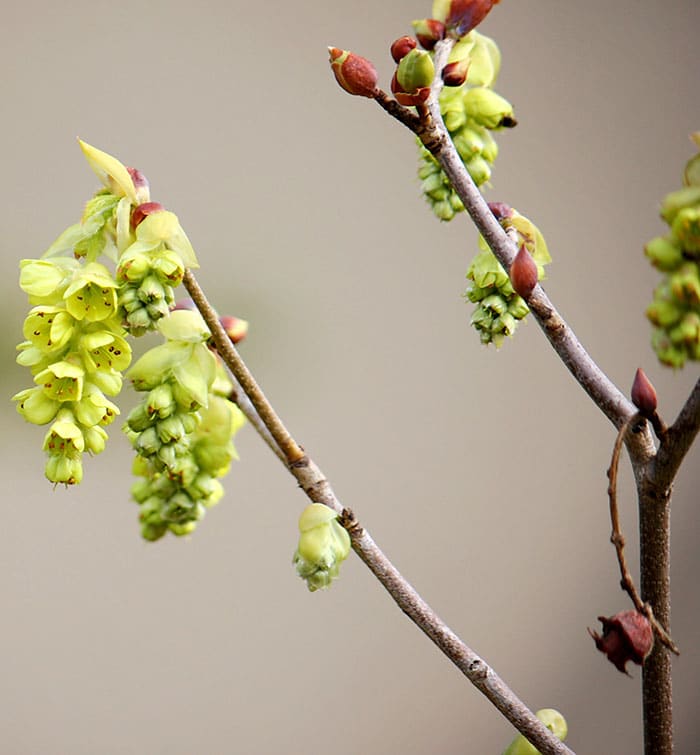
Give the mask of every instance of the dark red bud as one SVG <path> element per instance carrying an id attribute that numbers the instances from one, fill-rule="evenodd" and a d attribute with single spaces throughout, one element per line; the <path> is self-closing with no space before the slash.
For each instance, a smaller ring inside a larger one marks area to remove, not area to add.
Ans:
<path id="1" fill-rule="evenodd" d="M 134 209 L 131 218 L 131 225 L 134 230 L 143 220 L 147 216 L 158 212 L 165 211 L 163 205 L 157 202 L 147 202 L 139 205 Z"/>
<path id="2" fill-rule="evenodd" d="M 516 255 L 510 269 L 510 279 L 514 289 L 523 299 L 527 299 L 532 292 L 538 281 L 538 274 L 537 265 L 523 243 Z"/>
<path id="3" fill-rule="evenodd" d="M 368 60 L 351 52 L 341 50 L 330 46 L 329 51 L 332 70 L 339 85 L 350 94 L 374 98 L 377 91 L 378 74 L 373 64 Z"/>
<path id="4" fill-rule="evenodd" d="M 394 61 L 398 64 L 403 57 L 408 54 L 411 50 L 416 48 L 417 42 L 415 38 L 408 36 L 403 36 L 394 41 L 391 46 L 391 54 Z"/>
<path id="5" fill-rule="evenodd" d="M 483 21 L 494 5 L 501 0 L 452 0 L 445 24 L 452 36 L 460 37 L 465 35 Z"/>
<path id="6" fill-rule="evenodd" d="M 638 368 L 636 372 L 631 391 L 631 398 L 633 403 L 644 417 L 650 419 L 655 415 L 657 408 L 657 397 L 656 392 L 653 386 L 642 369 Z"/>
<path id="7" fill-rule="evenodd" d="M 219 318 L 219 321 L 233 343 L 236 344 L 245 338 L 248 331 L 248 322 L 239 318 L 227 315 Z"/>
<path id="8" fill-rule="evenodd" d="M 466 81 L 468 72 L 469 64 L 468 60 L 456 61 L 452 63 L 448 63 L 442 71 L 442 78 L 445 85 L 451 87 L 459 87 Z"/>
<path id="9" fill-rule="evenodd" d="M 513 215 L 513 209 L 507 204 L 503 202 L 490 202 L 488 204 L 489 208 L 498 221 L 500 222 L 505 219 L 511 218 Z"/>
<path id="10" fill-rule="evenodd" d="M 421 20 L 413 22 L 413 26 L 416 33 L 416 38 L 423 48 L 429 51 L 433 50 L 438 41 L 444 39 L 446 30 L 445 24 L 435 19 L 421 19 Z"/>
<path id="11" fill-rule="evenodd" d="M 620 672 L 626 673 L 626 662 L 631 661 L 641 666 L 651 651 L 654 642 L 653 631 L 649 619 L 637 610 L 627 610 L 610 617 L 597 617 L 602 624 L 603 632 L 602 636 L 589 629 L 589 633 L 595 642 L 597 649 L 604 653 Z"/>
<path id="12" fill-rule="evenodd" d="M 144 188 L 149 189 L 149 183 L 144 174 L 137 169 L 133 168 L 127 166 L 126 168 L 134 184 L 135 189 L 137 190 Z"/>

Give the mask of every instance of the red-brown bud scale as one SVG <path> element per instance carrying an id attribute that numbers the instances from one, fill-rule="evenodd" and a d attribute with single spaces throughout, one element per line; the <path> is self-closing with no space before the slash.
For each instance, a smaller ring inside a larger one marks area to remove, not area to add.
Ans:
<path id="1" fill-rule="evenodd" d="M 657 397 L 656 392 L 653 386 L 642 369 L 638 368 L 636 372 L 631 391 L 631 398 L 634 405 L 645 418 L 650 419 L 655 415 L 657 408 Z"/>
<path id="2" fill-rule="evenodd" d="M 527 250 L 523 243 L 515 257 L 510 269 L 510 279 L 514 289 L 523 299 L 527 299 L 532 292 L 538 281 L 538 273 L 537 266 L 531 255 Z"/>

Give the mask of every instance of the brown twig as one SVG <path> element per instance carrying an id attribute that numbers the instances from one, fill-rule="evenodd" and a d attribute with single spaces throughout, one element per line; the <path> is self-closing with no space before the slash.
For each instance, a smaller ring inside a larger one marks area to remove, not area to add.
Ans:
<path id="1" fill-rule="evenodd" d="M 618 432 L 613 449 L 610 466 L 606 473 L 609 479 L 608 492 L 612 531 L 610 539 L 615 548 L 621 576 L 621 588 L 628 593 L 636 609 L 647 617 L 659 639 L 667 648 L 678 656 L 680 651 L 664 628 L 655 617 L 650 603 L 642 601 L 627 564 L 624 549 L 626 542 L 621 528 L 617 498 L 617 482 L 620 452 L 629 428 L 645 421 L 641 414 L 636 414 L 625 421 Z"/>
<path id="2" fill-rule="evenodd" d="M 211 333 L 218 352 L 233 374 L 254 408 L 263 424 L 267 429 L 289 464 L 297 461 L 304 456 L 304 452 L 294 440 L 275 412 L 235 348 L 220 322 L 216 313 L 207 300 L 192 272 L 188 269 L 184 273 L 183 283 L 194 303 L 204 319 Z"/>
<path id="3" fill-rule="evenodd" d="M 514 693 L 489 665 L 461 640 L 428 605 L 379 548 L 368 533 L 336 496 L 322 472 L 290 435 L 231 342 L 193 274 L 188 270 L 185 275 L 184 284 L 210 330 L 218 353 L 236 378 L 244 392 L 248 394 L 257 416 L 282 451 L 285 463 L 311 502 L 324 503 L 335 511 L 350 534 L 354 550 L 389 593 L 401 609 L 524 736 L 546 755 L 573 755 L 572 751 L 557 738 Z M 288 449 L 298 449 L 299 454 L 291 458 Z M 249 386 L 254 386 L 253 396 L 248 393 Z M 260 423 L 254 422 L 256 429 L 260 430 Z"/>

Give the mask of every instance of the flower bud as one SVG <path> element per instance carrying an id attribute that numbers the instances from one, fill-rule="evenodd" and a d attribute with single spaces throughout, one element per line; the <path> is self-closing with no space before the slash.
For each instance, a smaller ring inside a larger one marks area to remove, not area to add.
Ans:
<path id="1" fill-rule="evenodd" d="M 554 709 L 546 708 L 536 712 L 536 716 L 561 742 L 565 739 L 568 733 L 568 727 L 566 721 L 560 712 Z M 504 752 L 503 755 L 539 755 L 539 751 L 522 735 L 519 735 Z"/>
<path id="2" fill-rule="evenodd" d="M 338 575 L 340 564 L 349 554 L 351 547 L 350 536 L 337 520 L 337 513 L 320 503 L 312 503 L 305 508 L 300 517 L 299 522 L 300 537 L 298 546 L 293 559 L 298 575 L 306 580 L 310 591 L 327 588 Z"/>
<path id="3" fill-rule="evenodd" d="M 435 73 L 434 65 L 431 55 L 425 51 L 414 49 L 401 59 L 396 72 L 396 80 L 402 92 L 410 94 L 431 86 Z"/>
<path id="4" fill-rule="evenodd" d="M 351 94 L 370 98 L 374 98 L 377 91 L 378 74 L 373 64 L 368 60 L 356 54 L 333 47 L 328 47 L 332 70 L 339 85 L 347 92 Z"/>
<path id="5" fill-rule="evenodd" d="M 700 254 L 700 203 L 698 206 L 685 208 L 679 211 L 675 217 L 671 225 L 671 231 L 674 238 L 680 245 L 689 258 L 697 259 Z"/>
<path id="6" fill-rule="evenodd" d="M 642 369 L 638 368 L 636 372 L 631 391 L 631 398 L 633 403 L 643 416 L 649 419 L 656 413 L 657 407 L 657 397 L 656 392 L 653 386 Z"/>
<path id="7" fill-rule="evenodd" d="M 681 248 L 667 237 L 658 236 L 649 241 L 644 248 L 645 254 L 654 266 L 661 271 L 671 271 L 676 269 L 683 261 L 683 254 Z"/>
<path id="8" fill-rule="evenodd" d="M 589 633 L 595 642 L 597 649 L 604 653 L 620 672 L 627 673 L 626 664 L 629 660 L 641 666 L 651 651 L 654 643 L 653 631 L 650 623 L 646 616 L 636 610 L 627 610 L 610 617 L 597 617 L 604 627 L 602 636 L 589 629 Z"/>
<path id="9" fill-rule="evenodd" d="M 525 300 L 529 297 L 538 281 L 538 274 L 537 265 L 523 243 L 515 257 L 510 269 L 510 279 L 514 290 Z"/>
<path id="10" fill-rule="evenodd" d="M 517 125 L 511 104 L 505 99 L 487 87 L 475 87 L 468 90 L 464 96 L 464 105 L 466 113 L 478 123 L 488 129 L 511 128 Z"/>
<path id="11" fill-rule="evenodd" d="M 660 213 L 662 218 L 671 226 L 678 212 L 686 208 L 695 206 L 700 204 L 700 185 L 691 185 L 672 192 L 666 195 L 661 205 Z"/>
<path id="12" fill-rule="evenodd" d="M 442 72 L 442 78 L 445 85 L 451 87 L 459 87 L 466 81 L 469 67 L 469 63 L 468 59 L 463 61 L 455 61 L 446 65 Z"/>
<path id="13" fill-rule="evenodd" d="M 390 49 L 391 55 L 394 61 L 398 64 L 402 58 L 418 45 L 415 38 L 408 36 L 403 36 L 393 42 Z"/>
<path id="14" fill-rule="evenodd" d="M 220 323 L 233 343 L 236 344 L 245 338 L 247 334 L 249 325 L 247 321 L 236 317 L 227 315 L 219 318 Z"/>
<path id="15" fill-rule="evenodd" d="M 425 50 L 433 50 L 438 41 L 444 39 L 445 35 L 445 24 L 433 18 L 415 20 L 412 23 L 418 41 Z"/>

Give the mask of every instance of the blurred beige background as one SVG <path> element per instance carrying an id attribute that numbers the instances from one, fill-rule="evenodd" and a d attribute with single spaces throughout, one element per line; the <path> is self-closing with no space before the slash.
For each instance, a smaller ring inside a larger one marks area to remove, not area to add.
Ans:
<path id="1" fill-rule="evenodd" d="M 596 652 L 585 628 L 626 606 L 609 539 L 605 473 L 615 433 L 556 359 L 533 322 L 499 352 L 480 347 L 461 296 L 477 236 L 463 216 L 441 227 L 418 196 L 413 138 L 369 101 L 348 97 L 337 88 L 327 67 L 327 44 L 348 47 L 375 60 L 387 87 L 391 73 L 388 44 L 431 10 L 429 0 L 402 2 L 76 2 L 64 5 L 30 1 L 5 7 L 0 34 L 3 256 L 3 396 L 30 384 L 12 356 L 27 306 L 16 284 L 19 258 L 37 256 L 79 213 L 96 184 L 75 143 L 76 134 L 146 172 L 155 198 L 178 213 L 201 258 L 200 280 L 219 309 L 251 320 L 243 354 L 283 417 L 389 556 L 458 633 L 534 707 L 555 706 L 568 716 L 571 746 L 579 753 L 640 753 L 639 668 L 624 678 Z M 358 560 L 351 556 L 336 587 L 310 595 L 290 564 L 303 496 L 250 428 L 238 436 L 241 459 L 226 481 L 227 495 L 190 540 L 140 541 L 130 490 L 129 449 L 116 425 L 107 452 L 87 464 L 84 485 L 55 492 L 42 476 L 41 429 L 25 424 L 6 401 L 2 434 L 3 524 L 0 539 L 0 589 L 3 605 L 0 664 L 0 751 L 9 755 L 110 755 L 434 753 L 496 755 L 510 742 L 512 730 L 396 608 Z M 482 27 L 500 43 L 504 59 L 498 90 L 514 102 L 519 128 L 499 136 L 501 151 L 488 198 L 510 202 L 539 223 L 554 255 L 546 288 L 601 366 L 627 392 L 636 367 L 643 365 L 658 389 L 662 413 L 672 420 L 698 373 L 696 365 L 677 375 L 656 364 L 643 314 L 658 276 L 642 258 L 642 243 L 664 230 L 656 212 L 661 196 L 679 185 L 681 168 L 693 151 L 686 135 L 700 126 L 700 7 L 696 1 L 503 2 Z M 695 448 L 677 481 L 673 517 L 674 636 L 684 653 L 674 664 L 679 754 L 696 751 L 698 731 L 698 452 Z M 625 463 L 622 494 L 626 532 L 634 549 L 636 522 L 629 471 Z"/>

